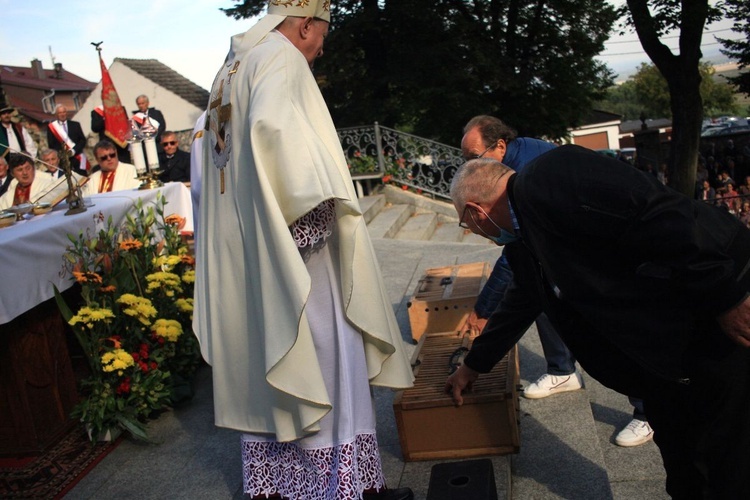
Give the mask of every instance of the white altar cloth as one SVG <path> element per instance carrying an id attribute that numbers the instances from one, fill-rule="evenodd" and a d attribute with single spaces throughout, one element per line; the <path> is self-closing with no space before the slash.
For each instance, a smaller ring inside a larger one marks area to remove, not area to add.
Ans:
<path id="1" fill-rule="evenodd" d="M 161 192 L 167 200 L 165 215 L 177 214 L 187 219 L 182 232 L 193 232 L 193 218 L 190 191 L 181 183 L 167 183 L 163 187 L 149 190 L 130 190 L 92 195 L 89 199 L 94 206 L 88 207 L 86 212 L 68 216 L 64 215 L 67 208 L 64 203 L 51 212 L 18 222 L 11 226 L 0 229 L 0 325 L 4 324 L 54 296 L 53 284 L 62 292 L 73 285 L 72 275 L 64 272 L 62 256 L 71 243 L 66 235 L 89 231 L 92 235 L 100 230 L 111 215 L 115 225 L 123 223 L 127 213 L 132 210 L 136 199 L 141 198 L 145 207 L 155 202 L 157 193 Z"/>

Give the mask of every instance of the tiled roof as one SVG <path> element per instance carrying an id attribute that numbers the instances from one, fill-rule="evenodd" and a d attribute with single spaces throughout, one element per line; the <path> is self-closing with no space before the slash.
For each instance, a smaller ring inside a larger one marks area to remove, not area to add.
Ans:
<path id="1" fill-rule="evenodd" d="M 209 92 L 186 78 L 162 63 L 155 59 L 137 59 L 115 58 L 114 62 L 120 62 L 146 78 L 171 91 L 185 100 L 202 109 L 206 109 L 209 99 Z"/>
<path id="2" fill-rule="evenodd" d="M 53 69 L 42 69 L 46 78 L 40 79 L 35 75 L 34 70 L 30 67 L 24 67 L 4 65 L 0 65 L 0 80 L 4 84 L 37 89 L 63 91 L 91 91 L 95 88 L 96 84 L 88 81 L 62 68 L 59 74 Z"/>

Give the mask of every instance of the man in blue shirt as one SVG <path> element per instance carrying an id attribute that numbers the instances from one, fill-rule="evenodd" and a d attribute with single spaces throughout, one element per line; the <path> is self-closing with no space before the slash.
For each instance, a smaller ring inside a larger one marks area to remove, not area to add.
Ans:
<path id="1" fill-rule="evenodd" d="M 473 118 L 466 124 L 461 144 L 462 153 L 466 161 L 477 158 L 490 158 L 501 162 L 520 174 L 527 163 L 555 148 L 554 144 L 533 138 L 517 137 L 516 131 L 497 118 L 485 115 L 480 115 Z M 547 364 L 547 372 L 523 390 L 523 396 L 530 399 L 538 399 L 562 392 L 582 389 L 582 378 L 575 365 L 575 358 L 555 330 L 546 315 L 542 313 L 535 321 Z M 504 252 L 497 262 L 470 315 L 467 325 L 473 333 L 481 332 L 490 316 L 500 302 L 512 277 L 512 271 Z M 645 415 L 641 400 L 630 399 L 635 408 L 632 421 L 617 435 L 615 442 L 621 446 L 638 446 L 652 439 L 653 433 Z M 504 245 L 514 243 L 510 239 L 495 242 Z"/>

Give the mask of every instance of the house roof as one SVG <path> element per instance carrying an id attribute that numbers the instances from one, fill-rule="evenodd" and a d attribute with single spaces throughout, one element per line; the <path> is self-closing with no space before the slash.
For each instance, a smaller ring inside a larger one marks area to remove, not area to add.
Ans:
<path id="1" fill-rule="evenodd" d="M 613 113 L 594 109 L 589 112 L 589 114 L 583 119 L 582 126 L 600 124 L 612 122 L 619 122 L 623 116 Z"/>
<path id="2" fill-rule="evenodd" d="M 8 103 L 17 109 L 19 113 L 40 122 L 48 121 L 51 117 L 43 108 L 41 97 L 52 92 L 59 93 L 90 92 L 95 88 L 96 84 L 78 76 L 64 69 L 62 65 L 58 65 L 59 70 L 51 69 L 42 69 L 40 61 L 32 61 L 32 65 L 24 67 L 5 65 L 0 65 L 0 83 Z M 37 77 L 37 70 L 32 66 L 38 63 L 38 69 L 42 72 L 43 78 Z M 39 99 L 30 99 L 30 97 L 39 94 Z"/>
<path id="3" fill-rule="evenodd" d="M 642 124 L 641 120 L 631 120 L 620 123 L 620 133 L 624 134 L 638 131 L 642 129 Z M 663 118 L 659 119 L 647 119 L 646 122 L 647 129 L 654 129 L 669 128 L 672 124 L 671 119 Z"/>
<path id="4" fill-rule="evenodd" d="M 173 92 L 185 100 L 202 109 L 207 107 L 210 94 L 209 92 L 162 63 L 155 59 L 137 59 L 115 58 L 114 62 L 119 62 L 123 64 L 144 77 Z"/>
<path id="5" fill-rule="evenodd" d="M 62 68 L 59 73 L 52 69 L 42 69 L 45 78 L 41 79 L 37 77 L 34 71 L 31 67 L 25 67 L 2 65 L 0 68 L 0 81 L 5 85 L 12 85 L 34 89 L 64 91 L 92 91 L 96 84 L 86 80 Z"/>

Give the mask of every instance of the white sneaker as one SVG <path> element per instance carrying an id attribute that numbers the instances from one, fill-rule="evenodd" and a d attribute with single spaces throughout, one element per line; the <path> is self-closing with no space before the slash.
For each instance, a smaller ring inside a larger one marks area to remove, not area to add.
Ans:
<path id="1" fill-rule="evenodd" d="M 568 375 L 558 375 L 544 374 L 535 382 L 526 387 L 522 394 L 525 398 L 532 399 L 538 399 L 547 397 L 557 393 L 577 390 L 583 388 L 581 373 L 577 371 Z"/>
<path id="2" fill-rule="evenodd" d="M 626 427 L 619 432 L 615 438 L 615 442 L 618 446 L 625 447 L 632 447 L 641 445 L 653 439 L 653 430 L 648 422 L 637 419 L 633 419 Z"/>

